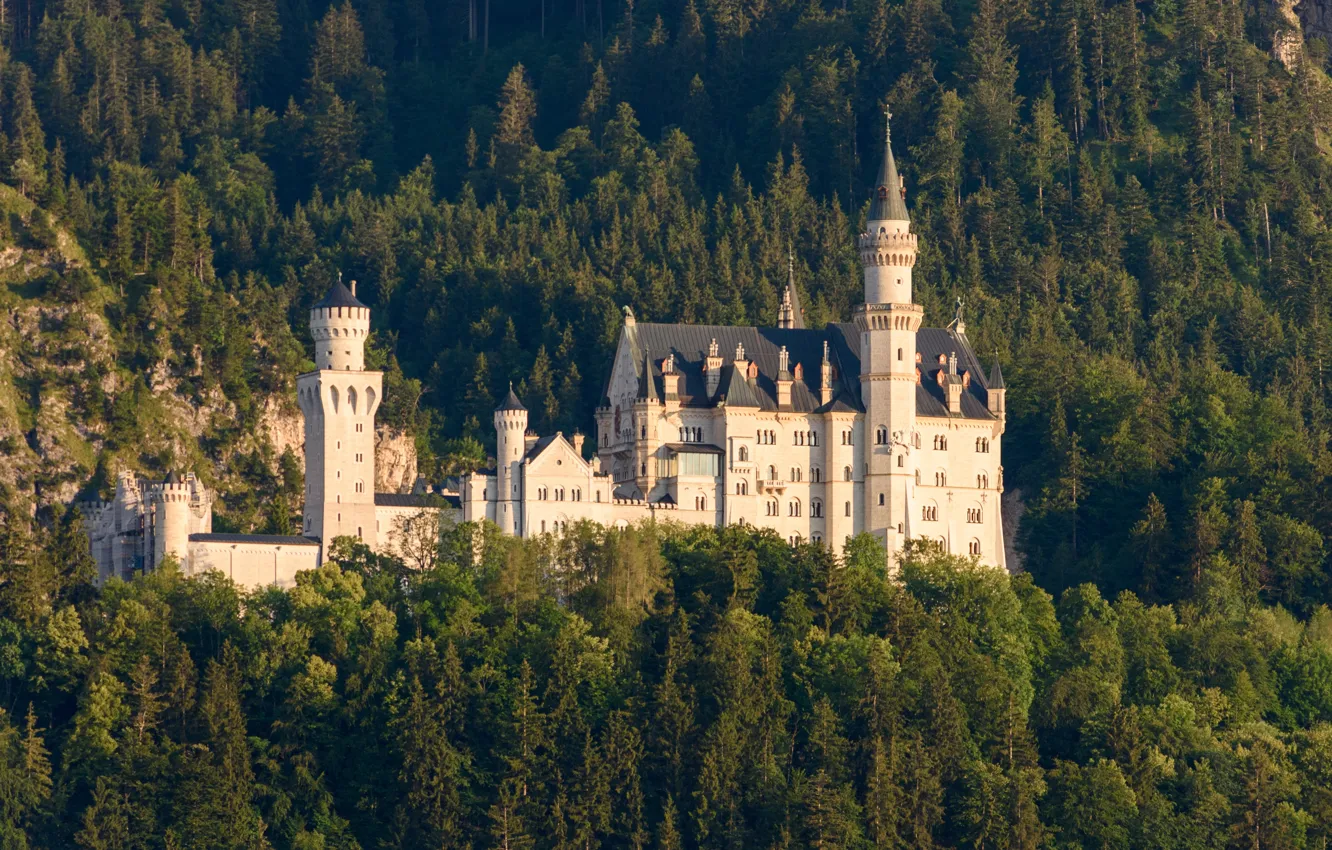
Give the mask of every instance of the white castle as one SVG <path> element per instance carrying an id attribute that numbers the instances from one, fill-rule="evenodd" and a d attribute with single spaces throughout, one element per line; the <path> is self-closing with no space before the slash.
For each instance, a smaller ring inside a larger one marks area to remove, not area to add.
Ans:
<path id="1" fill-rule="evenodd" d="M 155 568 L 168 554 L 177 557 L 187 575 L 218 569 L 245 587 L 293 585 L 296 571 L 317 566 L 334 537 L 354 536 L 378 551 L 395 552 L 411 518 L 435 513 L 453 520 L 494 522 L 505 533 L 524 537 L 561 533 L 582 519 L 619 528 L 650 517 L 715 526 L 741 523 L 774 530 L 791 543 L 818 542 L 840 551 L 849 536 L 874 533 L 893 557 L 911 539 L 930 539 L 952 553 L 1006 567 L 1000 504 L 1003 488 L 1000 446 L 1005 423 L 1005 388 L 997 362 L 987 380 L 966 336 L 961 314 L 946 329 L 922 328 L 923 310 L 912 299 L 912 271 L 918 251 L 890 144 L 886 143 L 865 233 L 858 237 L 865 296 L 851 323 L 834 323 L 821 330 L 805 329 L 791 270 L 775 328 L 638 323 L 628 308 L 596 420 L 598 436 L 593 457 L 586 458 L 581 434 L 539 437 L 528 429 L 528 413 L 512 389 L 494 413 L 496 467 L 464 476 L 460 496 L 444 503 L 431 496 L 375 493 L 375 413 L 382 395 L 382 373 L 365 369 L 364 346 L 370 330 L 370 312 L 340 280 L 310 312 L 316 370 L 297 376 L 297 398 L 304 420 L 305 492 L 301 535 L 212 534 L 212 496 L 193 474 L 153 483 L 122 473 L 113 501 L 84 508 L 93 552 L 103 579 Z"/>
<path id="2" fill-rule="evenodd" d="M 791 543 L 810 540 L 840 551 L 848 537 L 867 531 L 879 537 L 889 553 L 900 552 L 908 539 L 929 538 L 950 552 L 1003 568 L 1006 562 L 1000 504 L 1003 488 L 1000 446 L 1005 423 L 1005 387 L 997 362 L 987 380 L 967 339 L 961 314 L 945 329 L 922 328 L 923 309 L 912 301 L 912 270 L 919 252 L 888 138 L 865 231 L 857 240 L 863 270 L 864 298 L 851 323 L 835 323 L 821 330 L 805 329 L 791 275 L 773 328 L 638 323 L 628 307 L 597 419 L 595 458 L 585 460 L 581 435 L 539 437 L 527 430 L 527 412 L 512 390 L 495 413 L 497 466 L 464 478 L 461 496 L 466 519 L 494 521 L 505 533 L 527 536 L 560 532 L 578 519 L 622 526 L 648 516 L 715 526 L 740 523 L 774 530 Z"/>

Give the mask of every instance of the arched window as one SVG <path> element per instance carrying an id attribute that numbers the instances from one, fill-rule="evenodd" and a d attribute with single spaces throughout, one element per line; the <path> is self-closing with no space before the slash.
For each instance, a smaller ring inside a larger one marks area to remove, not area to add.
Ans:
<path id="1" fill-rule="evenodd" d="M 819 444 L 818 431 L 810 431 L 810 445 L 817 447 Z"/>
<path id="2" fill-rule="evenodd" d="M 775 500 L 768 500 L 766 507 L 766 512 L 768 516 L 779 516 L 779 503 Z"/>
<path id="3" fill-rule="evenodd" d="M 922 521 L 937 521 L 938 517 L 938 509 L 936 505 L 930 504 L 922 506 Z"/>
<path id="4" fill-rule="evenodd" d="M 737 482 L 736 487 L 736 495 L 747 495 L 747 482 L 742 480 Z"/>
<path id="5" fill-rule="evenodd" d="M 739 447 L 738 453 L 738 457 L 739 461 L 743 462 L 747 462 L 749 459 L 749 455 L 747 447 L 743 445 Z"/>
<path id="6" fill-rule="evenodd" d="M 981 555 L 981 546 L 980 541 L 976 539 L 972 539 L 969 543 L 968 550 L 970 555 L 975 556 Z"/>
<path id="7" fill-rule="evenodd" d="M 797 517 L 801 516 L 801 510 L 802 510 L 800 501 L 798 500 L 793 500 L 789 503 L 788 510 L 789 516 L 793 517 Z"/>
<path id="8" fill-rule="evenodd" d="M 803 477 L 803 470 L 798 467 L 793 467 L 791 470 L 791 481 L 796 482 L 801 482 Z"/>
<path id="9" fill-rule="evenodd" d="M 973 524 L 979 524 L 983 522 L 982 508 L 978 507 L 970 507 L 967 512 L 967 522 Z"/>
<path id="10" fill-rule="evenodd" d="M 940 470 L 935 472 L 936 486 L 946 486 L 946 471 Z"/>
<path id="11" fill-rule="evenodd" d="M 811 503 L 810 516 L 815 518 L 819 518 L 823 517 L 823 505 L 822 501 L 818 499 L 814 499 Z"/>
<path id="12" fill-rule="evenodd" d="M 988 474 L 982 473 L 977 476 L 977 485 L 978 489 L 988 489 Z"/>
<path id="13" fill-rule="evenodd" d="M 851 517 L 852 504 L 849 500 L 844 503 L 844 517 Z"/>
<path id="14" fill-rule="evenodd" d="M 822 536 L 818 533 L 813 533 L 811 536 L 811 542 L 817 545 L 822 543 Z"/>
<path id="15" fill-rule="evenodd" d="M 775 465 L 770 465 L 768 468 L 768 480 L 773 481 L 777 480 Z"/>
<path id="16" fill-rule="evenodd" d="M 885 506 L 885 494 L 881 492 L 878 496 L 878 506 Z"/>
<path id="17" fill-rule="evenodd" d="M 821 468 L 817 466 L 811 467 L 811 481 L 815 483 L 821 483 L 822 479 Z"/>
<path id="18" fill-rule="evenodd" d="M 706 510 L 707 503 L 706 500 L 706 496 L 696 496 L 695 503 L 695 509 L 701 511 Z"/>
<path id="19" fill-rule="evenodd" d="M 539 487 L 537 491 L 537 496 L 538 500 L 545 501 L 548 497 L 548 491 L 546 487 Z"/>
<path id="20" fill-rule="evenodd" d="M 581 488 L 575 488 L 572 492 L 573 497 L 573 501 L 577 502 L 581 501 Z"/>
<path id="21" fill-rule="evenodd" d="M 852 468 L 849 465 L 844 467 L 844 479 L 842 480 L 849 482 L 853 480 Z"/>
<path id="22" fill-rule="evenodd" d="M 646 426 L 641 424 L 640 429 L 640 438 L 646 439 Z"/>
<path id="23" fill-rule="evenodd" d="M 888 429 L 882 426 L 876 427 L 875 436 L 875 441 L 876 445 L 885 445 L 888 441 Z"/>

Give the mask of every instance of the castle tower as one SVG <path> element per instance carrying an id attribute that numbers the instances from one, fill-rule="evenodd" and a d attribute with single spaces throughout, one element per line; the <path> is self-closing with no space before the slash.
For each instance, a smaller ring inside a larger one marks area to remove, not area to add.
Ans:
<path id="1" fill-rule="evenodd" d="M 324 554 L 337 536 L 355 536 L 373 548 L 378 543 L 374 499 L 375 468 L 374 417 L 382 395 L 382 372 L 364 370 L 364 346 L 370 330 L 370 309 L 355 297 L 355 280 L 349 289 L 339 280 L 310 311 L 310 330 L 315 342 L 316 370 L 297 377 L 298 400 L 304 417 L 305 489 L 303 534 L 322 540 Z"/>
<path id="2" fill-rule="evenodd" d="M 494 412 L 494 422 L 496 430 L 496 476 L 497 488 L 496 521 L 503 533 L 511 535 L 522 529 L 520 484 L 521 480 L 521 468 L 526 449 L 526 435 L 528 420 L 528 411 L 515 394 L 510 383 L 509 393 Z"/>
<path id="3" fill-rule="evenodd" d="M 165 480 L 150 487 L 148 495 L 152 542 L 151 560 L 146 566 L 148 570 L 156 570 L 167 556 L 175 556 L 186 574 L 189 568 L 188 555 L 189 534 L 211 531 L 210 497 L 192 473 L 183 477 L 173 470 L 168 475 Z"/>
<path id="4" fill-rule="evenodd" d="M 890 124 L 886 124 L 885 146 L 865 231 L 857 240 L 863 269 L 865 303 L 857 308 L 855 320 L 861 335 L 862 393 L 866 409 L 864 428 L 865 440 L 864 529 L 881 536 L 890 553 L 903 547 L 907 527 L 907 504 L 916 464 L 909 451 L 915 426 L 916 366 L 916 335 L 923 318 L 923 308 L 913 303 L 911 273 L 917 257 L 917 237 L 911 233 L 903 180 L 899 177 L 891 148 Z"/>
<path id="5" fill-rule="evenodd" d="M 783 329 L 801 329 L 805 327 L 803 319 L 803 312 L 799 304 L 799 300 L 795 282 L 793 254 L 788 253 L 788 280 L 779 309 L 777 327 Z"/>

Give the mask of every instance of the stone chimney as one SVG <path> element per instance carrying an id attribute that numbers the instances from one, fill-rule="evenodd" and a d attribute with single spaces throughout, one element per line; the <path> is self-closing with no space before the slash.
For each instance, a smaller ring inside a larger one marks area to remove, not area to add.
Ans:
<path id="1" fill-rule="evenodd" d="M 575 429 L 571 441 L 576 453 L 578 454 L 580 458 L 583 456 L 583 449 L 585 438 L 581 431 Z"/>
<path id="2" fill-rule="evenodd" d="M 778 409 L 789 409 L 791 405 L 791 392 L 793 381 L 789 366 L 789 354 L 787 348 L 783 345 L 779 352 L 779 367 L 776 379 L 777 401 Z"/>
<path id="3" fill-rule="evenodd" d="M 539 435 L 534 430 L 528 429 L 524 435 L 524 453 L 530 451 L 535 444 L 540 440 Z"/>
<path id="4" fill-rule="evenodd" d="M 680 408 L 679 388 L 682 377 L 681 373 L 676 367 L 674 354 L 673 353 L 663 360 L 661 368 L 663 376 L 664 392 L 665 396 L 664 401 L 665 410 L 668 414 L 676 411 Z"/>
<path id="5" fill-rule="evenodd" d="M 710 398 L 715 398 L 721 379 L 721 372 L 723 361 L 720 355 L 717 341 L 714 337 L 709 344 L 709 349 L 704 366 L 707 393 Z"/>
<path id="6" fill-rule="evenodd" d="M 948 361 L 948 372 L 946 382 L 946 387 L 949 413 L 953 415 L 960 415 L 962 394 L 965 387 L 962 379 L 957 373 L 958 362 L 956 352 L 953 352 Z"/>
<path id="7" fill-rule="evenodd" d="M 823 356 L 821 368 L 820 393 L 820 401 L 821 405 L 827 405 L 833 400 L 832 369 L 828 343 L 825 339 L 823 346 Z"/>
<path id="8" fill-rule="evenodd" d="M 351 295 L 354 297 L 356 296 L 357 285 L 357 281 L 354 279 L 350 281 L 350 287 L 349 287 Z"/>
<path id="9" fill-rule="evenodd" d="M 743 344 L 739 343 L 736 348 L 734 360 L 733 364 L 737 375 L 741 380 L 749 380 L 750 363 L 746 357 Z"/>

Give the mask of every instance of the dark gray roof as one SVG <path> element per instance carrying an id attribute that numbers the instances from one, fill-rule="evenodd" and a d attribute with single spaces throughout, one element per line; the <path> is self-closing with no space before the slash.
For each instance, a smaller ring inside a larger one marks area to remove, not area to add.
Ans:
<path id="1" fill-rule="evenodd" d="M 501 403 L 496 409 L 497 411 L 518 410 L 525 411 L 527 410 L 518 398 L 513 390 L 512 383 L 510 383 L 509 390 L 506 396 Z"/>
<path id="2" fill-rule="evenodd" d="M 892 152 L 890 137 L 886 136 L 884 152 L 873 191 L 873 198 L 868 220 L 909 221 L 904 195 Z"/>
<path id="3" fill-rule="evenodd" d="M 658 399 L 663 396 L 659 360 L 674 353 L 676 369 L 681 373 L 679 400 L 684 407 L 710 407 L 723 398 L 727 406 L 777 410 L 776 380 L 781 346 L 787 347 L 792 371 L 798 363 L 803 367 L 803 378 L 792 383 L 790 409 L 796 412 L 831 411 L 863 412 L 860 390 L 859 331 L 853 323 L 836 323 L 819 330 L 646 323 L 638 323 L 635 329 L 638 341 L 654 354 L 651 360 L 636 360 L 641 388 L 651 379 Z M 960 372 L 971 372 L 970 385 L 963 394 L 962 415 L 967 418 L 993 419 L 987 407 L 984 373 L 965 337 L 949 329 L 923 328 L 916 334 L 922 379 L 917 392 L 917 414 L 923 416 L 948 416 L 945 394 L 937 384 L 938 356 L 958 353 Z M 725 361 L 715 400 L 708 397 L 704 365 L 710 342 L 715 338 Z M 825 340 L 834 369 L 833 400 L 822 407 L 819 385 Z M 757 364 L 759 375 L 752 381 L 737 372 L 733 359 L 738 344 L 743 344 L 746 358 Z"/>
<path id="4" fill-rule="evenodd" d="M 459 507 L 461 502 L 458 496 L 434 494 L 430 493 L 416 494 L 374 493 L 374 502 L 375 506 L 394 507 Z"/>
<path id="5" fill-rule="evenodd" d="M 313 309 L 344 307 L 367 308 L 365 304 L 359 301 L 339 279 L 333 285 L 323 299 L 313 305 Z"/>
<path id="6" fill-rule="evenodd" d="M 271 535 L 220 533 L 191 533 L 188 538 L 190 542 L 249 543 L 281 545 L 319 546 L 320 542 L 314 538 L 291 535 Z"/>
<path id="7" fill-rule="evenodd" d="M 181 478 L 177 472 L 173 469 L 168 474 L 164 483 L 171 485 L 181 484 Z"/>
<path id="8" fill-rule="evenodd" d="M 725 453 L 721 447 L 711 444 L 678 442 L 664 443 L 666 448 L 677 453 L 691 453 L 714 454 L 721 455 Z"/>
<path id="9" fill-rule="evenodd" d="M 534 441 L 524 454 L 524 459 L 531 459 L 536 457 L 542 453 L 549 445 L 557 439 L 558 435 L 549 435 Z"/>
<path id="10" fill-rule="evenodd" d="M 997 356 L 991 371 L 990 379 L 988 383 L 989 387 L 993 389 L 1005 389 L 1006 386 L 1001 371 L 999 362 Z"/>

